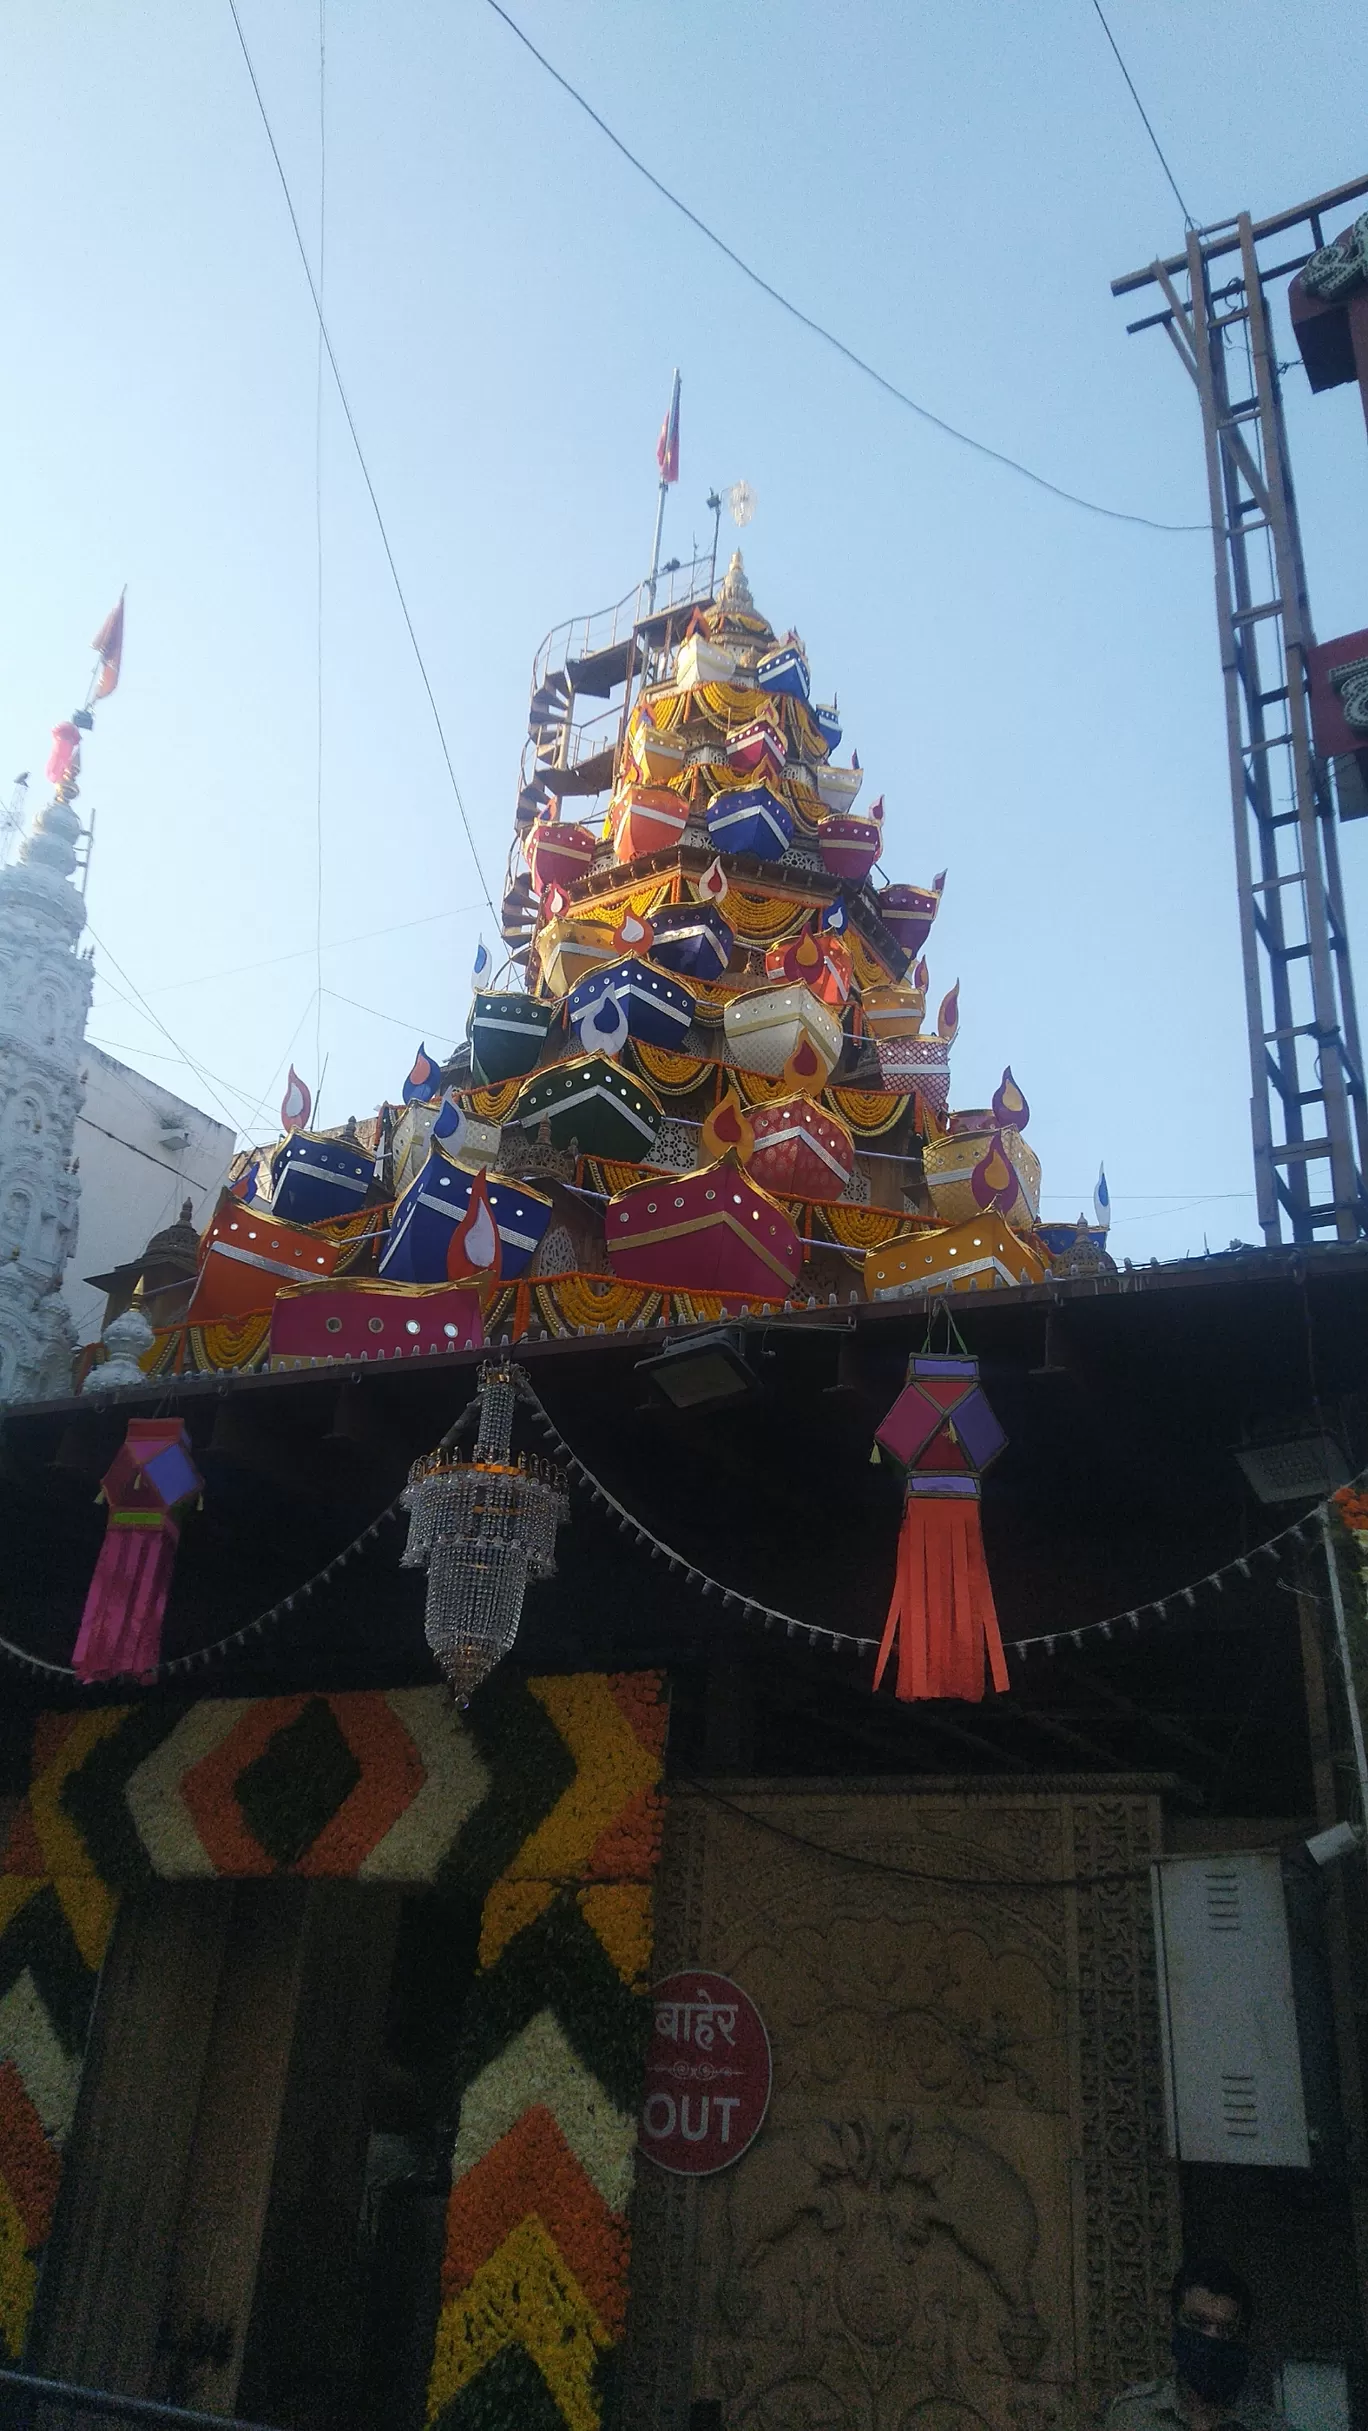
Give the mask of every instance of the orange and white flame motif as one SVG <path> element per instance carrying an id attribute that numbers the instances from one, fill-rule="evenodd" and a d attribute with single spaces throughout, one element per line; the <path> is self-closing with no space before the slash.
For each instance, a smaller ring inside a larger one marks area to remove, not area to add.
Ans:
<path id="1" fill-rule="evenodd" d="M 312 1109 L 311 1092 L 291 1063 L 286 1087 L 280 1110 L 282 1129 L 287 1133 L 297 1132 L 307 1125 Z"/>
<path id="2" fill-rule="evenodd" d="M 754 1148 L 754 1129 L 734 1089 L 729 1089 L 701 1126 L 700 1144 L 706 1156 L 714 1161 L 731 1152 L 744 1164 Z"/>
<path id="3" fill-rule="evenodd" d="M 728 882 L 719 858 L 715 858 L 698 880 L 697 891 L 701 900 L 716 905 L 721 903 L 728 891 Z"/>
<path id="4" fill-rule="evenodd" d="M 628 908 L 613 935 L 613 944 L 619 949 L 632 954 L 647 954 L 654 941 L 654 929 L 649 921 Z"/>
<path id="5" fill-rule="evenodd" d="M 502 1245 L 487 1189 L 486 1170 L 483 1166 L 475 1176 L 467 1209 L 460 1223 L 453 1231 L 447 1253 L 447 1274 L 449 1280 L 457 1281 L 472 1277 L 497 1281 L 501 1270 Z"/>
<path id="6" fill-rule="evenodd" d="M 953 1041 L 959 1026 L 959 992 L 960 984 L 958 979 L 942 1000 L 938 1013 L 937 1026 L 938 1037 L 947 1042 Z"/>

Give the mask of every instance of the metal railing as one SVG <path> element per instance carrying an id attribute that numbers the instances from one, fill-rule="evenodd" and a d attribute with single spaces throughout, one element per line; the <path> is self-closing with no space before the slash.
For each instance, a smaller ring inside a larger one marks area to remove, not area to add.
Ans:
<path id="1" fill-rule="evenodd" d="M 271 2431 L 271 2427 L 231 2417 L 184 2408 L 155 2400 L 102 2391 L 9 2369 L 0 2369 L 0 2425 L 7 2431 L 45 2431 L 60 2424 L 63 2431 L 74 2431 L 86 2421 L 110 2421 L 125 2425 L 161 2425 L 165 2431 Z"/>
<path id="2" fill-rule="evenodd" d="M 715 559 L 711 553 L 703 553 L 659 572 L 653 609 L 650 602 L 648 581 L 644 579 L 618 601 L 602 610 L 568 620 L 550 631 L 534 658 L 532 690 L 538 690 L 549 674 L 564 668 L 569 660 L 590 657 L 624 642 L 647 613 L 659 614 L 712 597 L 715 579 Z"/>

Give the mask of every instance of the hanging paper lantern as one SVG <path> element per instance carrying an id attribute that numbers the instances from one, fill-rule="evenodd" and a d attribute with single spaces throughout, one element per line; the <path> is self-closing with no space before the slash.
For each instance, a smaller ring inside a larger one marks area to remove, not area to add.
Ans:
<path id="1" fill-rule="evenodd" d="M 179 1420 L 134 1419 L 129 1423 L 124 1442 L 100 1484 L 108 1512 L 106 1532 L 87 1595 L 72 1661 L 73 1671 L 85 1682 L 128 1676 L 146 1681 L 153 1678 L 160 1657 L 162 1625 L 180 1533 L 175 1513 L 201 1491 L 203 1481 L 192 1460 L 188 1432 Z"/>
<path id="2" fill-rule="evenodd" d="M 876 1690 L 897 1645 L 896 1696 L 905 1701 L 945 1698 L 983 1700 L 985 1657 L 995 1691 L 1006 1692 L 1009 1682 L 983 1546 L 979 1510 L 981 1474 L 1004 1447 L 1007 1438 L 981 1389 L 977 1359 L 921 1353 L 913 1356 L 904 1390 L 877 1430 L 877 1444 L 907 1469 L 906 1500 L 898 1547 L 895 1583 L 875 1672 Z"/>
<path id="3" fill-rule="evenodd" d="M 402 1565 L 427 1571 L 425 1636 L 461 1704 L 513 1647 L 528 1582 L 554 1575 L 556 1533 L 569 1511 L 561 1479 L 548 1467 L 511 1458 L 511 1429 L 516 1400 L 528 1382 L 522 1370 L 506 1362 L 481 1369 L 479 1425 L 473 1457 L 464 1460 L 446 1443 L 414 1466 L 402 1498 L 411 1518 Z"/>

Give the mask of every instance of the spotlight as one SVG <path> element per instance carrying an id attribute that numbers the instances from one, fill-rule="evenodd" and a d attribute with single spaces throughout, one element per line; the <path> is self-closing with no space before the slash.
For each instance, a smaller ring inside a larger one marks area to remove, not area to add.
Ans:
<path id="1" fill-rule="evenodd" d="M 1270 1504 L 1296 1500 L 1321 1499 L 1348 1482 L 1348 1471 L 1339 1445 L 1326 1433 L 1313 1433 L 1287 1441 L 1237 1449 L 1235 1456 L 1258 1500 Z"/>
<path id="2" fill-rule="evenodd" d="M 758 1391 L 760 1382 L 744 1357 L 741 1330 L 717 1329 L 667 1344 L 659 1356 L 636 1363 L 638 1368 L 671 1406 L 680 1410 L 693 1410 L 747 1398 Z"/>
<path id="3" fill-rule="evenodd" d="M 1364 1833 L 1360 1827 L 1346 1820 L 1306 1838 L 1305 1848 L 1317 1866 L 1323 1867 L 1351 1854 L 1363 1845 Z"/>

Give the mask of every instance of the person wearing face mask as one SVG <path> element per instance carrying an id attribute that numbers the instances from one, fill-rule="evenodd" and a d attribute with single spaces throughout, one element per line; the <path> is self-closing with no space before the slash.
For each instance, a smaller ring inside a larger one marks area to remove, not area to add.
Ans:
<path id="1" fill-rule="evenodd" d="M 1104 2431 L 1233 2431 L 1287 2431 L 1286 2419 L 1269 2406 L 1252 2401 L 1244 2394 L 1251 2364 L 1250 2335 L 1253 2307 L 1249 2285 L 1220 2257 L 1201 2257 L 1183 2263 L 1174 2277 L 1171 2292 L 1173 2374 L 1128 2388 L 1112 2401 L 1104 2416 Z"/>

